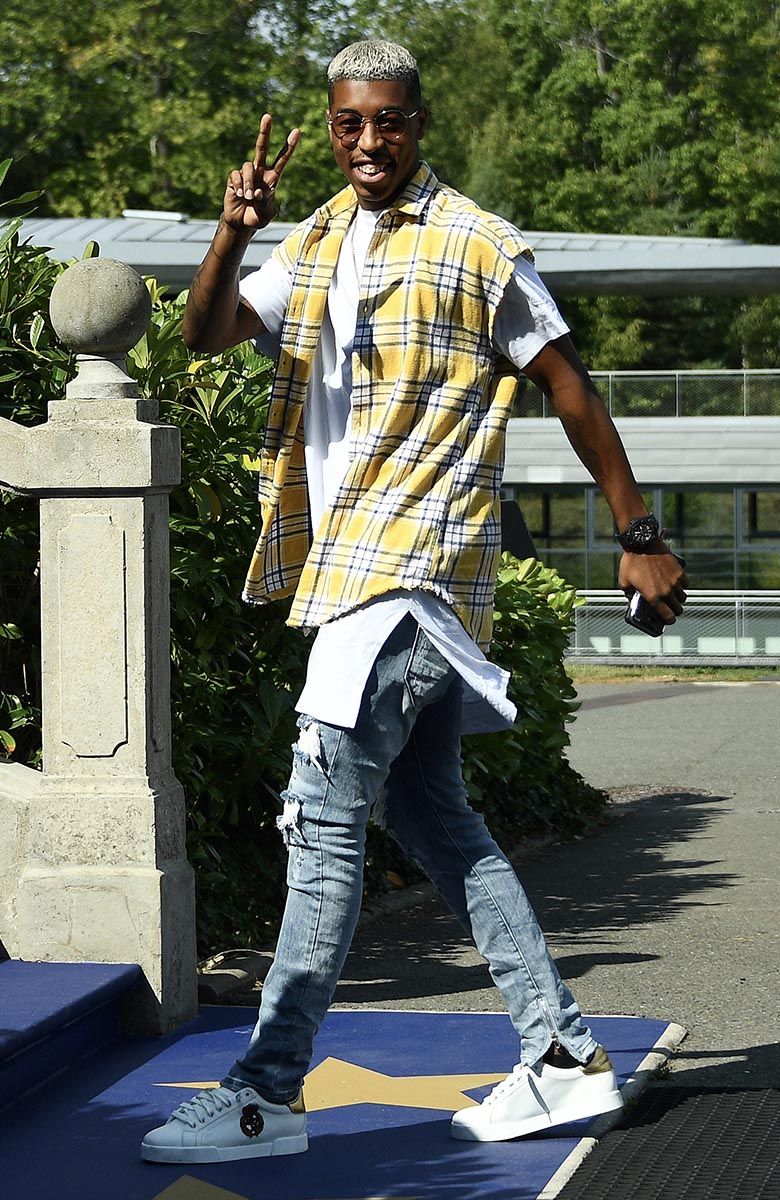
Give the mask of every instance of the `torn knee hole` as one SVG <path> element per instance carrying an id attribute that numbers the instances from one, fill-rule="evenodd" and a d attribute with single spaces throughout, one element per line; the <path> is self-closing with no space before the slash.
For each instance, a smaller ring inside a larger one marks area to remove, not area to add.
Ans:
<path id="1" fill-rule="evenodd" d="M 304 840 L 302 832 L 302 803 L 299 797 L 289 792 L 284 792 L 281 797 L 283 801 L 283 811 L 276 819 L 276 824 L 284 839 L 286 845 L 301 844 Z"/>

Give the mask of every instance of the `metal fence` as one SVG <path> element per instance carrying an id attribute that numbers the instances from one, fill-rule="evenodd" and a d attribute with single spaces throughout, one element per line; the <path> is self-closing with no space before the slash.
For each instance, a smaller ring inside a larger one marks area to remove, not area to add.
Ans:
<path id="1" fill-rule="evenodd" d="M 733 592 L 703 591 L 690 594 L 682 617 L 661 638 L 651 638 L 631 628 L 624 621 L 627 601 L 619 591 L 591 591 L 582 593 L 586 603 L 575 611 L 575 625 L 567 655 L 581 662 L 613 664 L 662 661 L 670 665 L 780 665 L 780 592 Z"/>
<path id="2" fill-rule="evenodd" d="M 671 371 L 664 372 L 636 371 L 590 372 L 596 383 L 613 417 L 780 416 L 780 370 L 761 370 Z M 528 386 L 520 400 L 517 415 L 531 417 L 545 417 L 554 415 L 548 400 L 535 388 Z"/>

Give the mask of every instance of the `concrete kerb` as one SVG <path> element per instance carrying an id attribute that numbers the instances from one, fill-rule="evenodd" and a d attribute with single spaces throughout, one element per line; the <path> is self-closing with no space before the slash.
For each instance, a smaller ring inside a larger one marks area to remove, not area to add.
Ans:
<path id="1" fill-rule="evenodd" d="M 645 1057 L 621 1089 L 625 1109 L 602 1115 L 591 1126 L 587 1137 L 582 1138 L 575 1148 L 562 1164 L 539 1195 L 536 1200 L 554 1200 L 560 1193 L 598 1143 L 606 1134 L 620 1125 L 625 1118 L 625 1110 L 634 1105 L 653 1079 L 676 1051 L 687 1035 L 687 1030 L 672 1022 L 653 1048 Z"/>

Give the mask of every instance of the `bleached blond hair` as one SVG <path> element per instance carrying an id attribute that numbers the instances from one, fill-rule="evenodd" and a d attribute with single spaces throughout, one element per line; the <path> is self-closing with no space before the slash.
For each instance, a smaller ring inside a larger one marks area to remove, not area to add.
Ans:
<path id="1" fill-rule="evenodd" d="M 406 48 L 394 42 L 372 39 L 355 42 L 342 49 L 329 64 L 327 75 L 329 103 L 332 102 L 334 85 L 341 80 L 365 81 L 396 80 L 403 82 L 412 105 L 419 106 L 421 102 L 421 90 L 417 62 Z"/>

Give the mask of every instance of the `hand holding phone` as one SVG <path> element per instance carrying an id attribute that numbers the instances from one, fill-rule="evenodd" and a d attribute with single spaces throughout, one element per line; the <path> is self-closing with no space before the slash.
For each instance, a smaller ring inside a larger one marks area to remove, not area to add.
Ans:
<path id="1" fill-rule="evenodd" d="M 627 610 L 625 614 L 625 621 L 631 626 L 651 637 L 660 637 L 664 632 L 666 625 L 655 607 L 648 602 L 639 592 L 635 591 L 629 599 Z M 674 555 L 683 568 L 686 561 L 678 555 Z"/>

